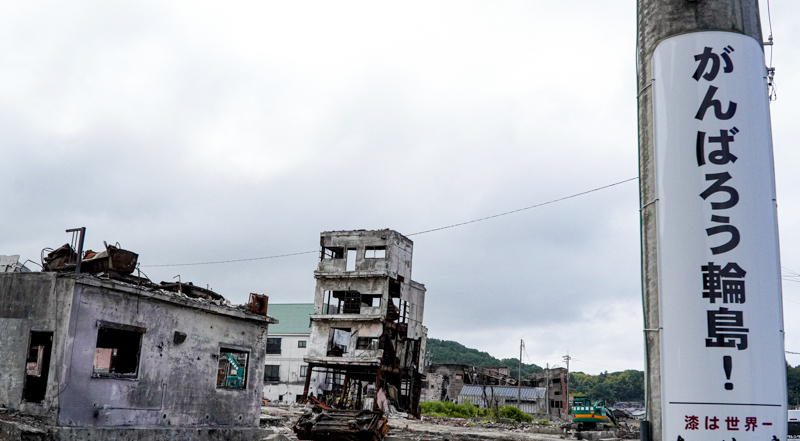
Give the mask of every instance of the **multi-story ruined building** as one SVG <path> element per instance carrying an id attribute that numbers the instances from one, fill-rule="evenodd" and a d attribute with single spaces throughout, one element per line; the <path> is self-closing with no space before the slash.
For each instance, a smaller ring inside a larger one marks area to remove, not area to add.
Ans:
<path id="1" fill-rule="evenodd" d="M 305 360 L 308 364 L 308 372 L 323 372 L 328 386 L 322 399 L 336 407 L 388 411 L 388 403 L 401 410 L 417 416 L 423 373 L 421 354 L 425 353 L 426 329 L 422 324 L 426 288 L 421 284 L 411 280 L 413 242 L 394 230 L 325 232 L 321 233 L 319 265 L 315 272 L 316 286 L 310 345 Z M 310 374 L 306 379 L 304 394 L 309 394 Z"/>
<path id="2" fill-rule="evenodd" d="M 550 368 L 538 371 L 530 375 L 529 379 L 532 386 L 546 388 L 547 392 L 548 405 L 547 408 L 550 414 L 556 416 L 566 415 L 569 404 L 568 400 L 565 400 L 566 394 L 566 387 L 568 379 L 568 372 L 566 368 Z"/>

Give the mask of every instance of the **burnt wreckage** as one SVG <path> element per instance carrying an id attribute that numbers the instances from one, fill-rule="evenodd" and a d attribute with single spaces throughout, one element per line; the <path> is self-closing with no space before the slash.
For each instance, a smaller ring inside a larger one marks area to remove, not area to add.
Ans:
<path id="1" fill-rule="evenodd" d="M 321 232 L 319 265 L 315 272 L 316 286 L 310 346 L 305 361 L 309 366 L 303 396 L 312 402 L 319 402 L 332 409 L 328 413 L 343 409 L 370 412 L 379 410 L 388 416 L 396 412 L 419 416 L 419 403 L 422 383 L 424 378 L 422 356 L 425 352 L 427 330 L 422 324 L 426 289 L 423 284 L 411 281 L 412 241 L 393 230 Z M 324 373 L 325 381 L 314 390 L 309 390 L 311 371 Z M 306 429 L 303 434 L 311 438 L 311 430 Z M 323 427 L 317 427 L 320 437 Z"/>

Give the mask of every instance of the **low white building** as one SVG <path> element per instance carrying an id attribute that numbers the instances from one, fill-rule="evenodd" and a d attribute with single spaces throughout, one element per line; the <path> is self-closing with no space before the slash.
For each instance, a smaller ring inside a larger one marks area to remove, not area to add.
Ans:
<path id="1" fill-rule="evenodd" d="M 307 354 L 311 331 L 309 315 L 314 312 L 314 303 L 304 303 L 302 304 L 270 304 L 268 310 L 271 317 L 278 319 L 279 323 L 270 326 L 266 347 L 263 393 L 263 397 L 271 402 L 294 403 L 302 396 L 307 373 L 307 364 L 302 360 Z M 315 396 L 319 396 L 324 386 L 324 378 L 322 374 L 315 373 L 311 379 L 309 392 L 313 392 Z"/>

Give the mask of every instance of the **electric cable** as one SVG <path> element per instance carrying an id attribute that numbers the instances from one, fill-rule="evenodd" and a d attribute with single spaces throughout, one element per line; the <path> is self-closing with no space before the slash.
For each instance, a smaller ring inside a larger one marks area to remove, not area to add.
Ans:
<path id="1" fill-rule="evenodd" d="M 468 221 L 417 232 L 406 235 L 404 236 L 414 236 L 457 227 L 492 219 L 536 208 L 588 194 L 616 186 L 639 179 L 638 177 L 634 177 L 585 191 L 522 208 Z M 270 259 L 317 253 L 318 249 L 311 251 L 307 251 L 269 256 L 239 259 L 235 259 L 216 261 L 190 263 L 170 264 L 140 265 L 143 267 L 166 267 L 189 266 L 218 264 L 250 261 Z"/>

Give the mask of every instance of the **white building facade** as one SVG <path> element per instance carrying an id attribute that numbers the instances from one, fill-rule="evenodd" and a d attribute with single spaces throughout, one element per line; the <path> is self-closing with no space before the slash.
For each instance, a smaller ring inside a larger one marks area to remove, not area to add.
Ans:
<path id="1" fill-rule="evenodd" d="M 305 304 L 269 304 L 269 312 L 270 316 L 278 319 L 279 323 L 271 326 L 266 346 L 263 394 L 263 398 L 275 403 L 293 404 L 297 402 L 302 396 L 308 368 L 307 364 L 302 360 L 307 354 L 311 331 L 309 315 L 313 313 L 314 307 L 313 303 Z M 315 396 L 319 396 L 324 386 L 324 375 L 315 372 L 310 382 L 310 390 Z"/>

